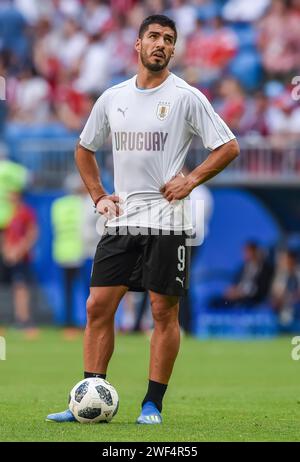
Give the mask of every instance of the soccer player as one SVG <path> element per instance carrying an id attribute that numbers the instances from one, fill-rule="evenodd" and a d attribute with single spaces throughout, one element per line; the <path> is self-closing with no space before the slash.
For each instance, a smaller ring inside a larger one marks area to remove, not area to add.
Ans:
<path id="1" fill-rule="evenodd" d="M 150 298 L 154 327 L 151 343 L 148 387 L 137 422 L 143 424 L 158 424 L 162 422 L 162 403 L 179 349 L 180 335 L 178 320 L 178 298 L 185 294 L 188 287 L 189 247 L 186 241 L 192 228 L 188 197 L 193 188 L 211 178 L 224 169 L 240 152 L 234 135 L 213 109 L 204 95 L 168 70 L 168 63 L 174 54 L 177 35 L 175 23 L 164 15 L 152 15 L 142 22 L 135 46 L 138 56 L 138 72 L 134 77 L 105 91 L 97 101 L 81 134 L 75 156 L 78 169 L 99 213 L 107 216 L 106 231 L 97 247 L 91 280 L 90 296 L 87 301 L 87 323 L 84 340 L 84 378 L 95 377 L 106 378 L 107 367 L 114 348 L 114 315 L 121 299 L 128 290 L 148 290 Z M 115 189 L 114 195 L 107 195 L 99 178 L 99 171 L 94 154 L 107 138 L 110 132 L 112 136 Z M 206 160 L 185 177 L 181 173 L 188 150 L 194 135 L 200 136 L 205 147 L 211 151 Z M 75 421 L 70 410 L 50 415 L 46 419 L 60 422 Z"/>

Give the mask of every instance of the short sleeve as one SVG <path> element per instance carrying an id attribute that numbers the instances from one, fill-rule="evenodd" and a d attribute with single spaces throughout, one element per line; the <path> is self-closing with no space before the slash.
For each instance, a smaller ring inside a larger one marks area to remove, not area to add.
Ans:
<path id="1" fill-rule="evenodd" d="M 106 92 L 101 95 L 96 102 L 93 108 L 82 132 L 80 135 L 80 144 L 87 149 L 94 152 L 98 150 L 103 144 L 107 138 L 110 132 L 110 128 L 106 110 L 107 98 L 107 94 Z"/>
<path id="2" fill-rule="evenodd" d="M 214 110 L 212 106 L 204 95 L 195 88 L 190 94 L 187 112 L 187 122 L 191 132 L 201 138 L 204 146 L 208 149 L 213 150 L 235 138 L 235 136 L 226 124 Z"/>

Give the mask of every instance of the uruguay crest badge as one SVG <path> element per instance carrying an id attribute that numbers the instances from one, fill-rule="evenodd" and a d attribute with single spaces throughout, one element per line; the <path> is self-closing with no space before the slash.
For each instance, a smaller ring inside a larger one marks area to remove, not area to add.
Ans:
<path id="1" fill-rule="evenodd" d="M 157 108 L 157 115 L 158 119 L 162 121 L 166 119 L 169 113 L 170 107 L 170 103 L 166 102 L 159 102 Z"/>

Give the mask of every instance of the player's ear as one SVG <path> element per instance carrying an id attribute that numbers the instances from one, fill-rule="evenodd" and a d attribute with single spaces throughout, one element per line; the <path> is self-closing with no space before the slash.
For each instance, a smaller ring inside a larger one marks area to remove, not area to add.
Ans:
<path id="1" fill-rule="evenodd" d="M 135 50 L 138 52 L 142 51 L 141 50 L 141 40 L 142 39 L 138 38 L 136 40 L 135 46 Z"/>

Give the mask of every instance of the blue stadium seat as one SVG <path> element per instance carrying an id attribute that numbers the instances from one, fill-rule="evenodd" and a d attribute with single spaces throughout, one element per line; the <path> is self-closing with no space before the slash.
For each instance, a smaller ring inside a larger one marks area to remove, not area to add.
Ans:
<path id="1" fill-rule="evenodd" d="M 251 23 L 232 23 L 230 26 L 237 35 L 238 36 L 239 44 L 239 49 L 244 51 L 244 50 L 248 49 L 252 50 L 255 49 L 257 40 L 257 29 L 255 29 Z"/>
<path id="2" fill-rule="evenodd" d="M 248 49 L 244 50 L 241 50 L 234 58 L 229 65 L 228 71 L 238 80 L 246 90 L 250 91 L 254 90 L 258 88 L 261 82 L 262 78 L 262 72 L 261 59 L 259 53 L 254 49 Z"/>
<path id="3" fill-rule="evenodd" d="M 203 313 L 202 315 L 198 317 L 195 327 L 195 332 L 198 336 L 206 338 L 208 337 L 237 338 L 235 339 L 258 337 L 272 337 L 277 335 L 279 330 L 277 317 L 270 307 L 262 305 L 252 309 L 242 307 L 236 308 L 230 311 L 226 310 L 211 311 Z"/>

